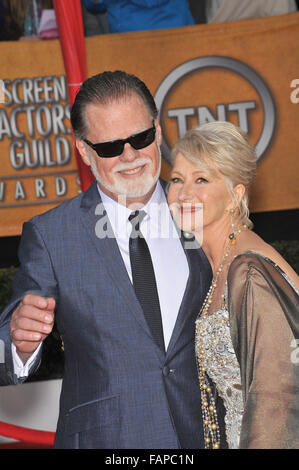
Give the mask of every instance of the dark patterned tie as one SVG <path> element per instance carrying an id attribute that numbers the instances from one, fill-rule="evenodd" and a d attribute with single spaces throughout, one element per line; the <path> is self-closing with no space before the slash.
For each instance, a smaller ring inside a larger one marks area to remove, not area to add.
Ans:
<path id="1" fill-rule="evenodd" d="M 162 350 L 165 351 L 161 312 L 154 270 L 150 253 L 148 246 L 140 230 L 140 224 L 146 215 L 145 211 L 135 211 L 128 217 L 132 225 L 132 230 L 129 242 L 129 249 L 134 290 L 143 310 L 145 318 L 149 326 L 155 340 Z"/>

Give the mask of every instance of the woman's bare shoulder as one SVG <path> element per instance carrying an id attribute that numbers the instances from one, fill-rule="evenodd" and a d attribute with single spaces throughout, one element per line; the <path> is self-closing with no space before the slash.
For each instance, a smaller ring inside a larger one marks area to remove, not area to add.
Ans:
<path id="1" fill-rule="evenodd" d="M 238 244 L 237 254 L 241 254 L 248 251 L 259 254 L 269 259 L 279 267 L 290 279 L 299 290 L 299 278 L 297 274 L 294 270 L 280 254 L 274 247 L 267 243 L 260 237 L 255 233 L 248 230 L 244 235 Z"/>

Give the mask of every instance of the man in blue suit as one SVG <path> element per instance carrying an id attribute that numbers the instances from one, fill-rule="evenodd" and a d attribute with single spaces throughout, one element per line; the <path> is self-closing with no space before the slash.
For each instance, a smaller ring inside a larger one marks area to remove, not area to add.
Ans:
<path id="1" fill-rule="evenodd" d="M 13 298 L 0 317 L 0 337 L 5 343 L 5 361 L 0 366 L 0 380 L 1 384 L 20 383 L 39 366 L 43 339 L 51 332 L 55 317 L 65 348 L 65 368 L 60 401 L 60 411 L 55 441 L 55 448 L 175 449 L 204 447 L 201 419 L 201 404 L 194 351 L 194 323 L 211 280 L 211 268 L 201 249 L 184 249 L 184 242 L 174 228 L 163 188 L 163 182 L 159 180 L 161 131 L 153 98 L 145 84 L 135 76 L 118 71 L 99 74 L 87 80 L 81 87 L 72 109 L 71 118 L 77 147 L 85 163 L 91 167 L 96 180 L 86 192 L 24 224 L 19 253 L 21 265 L 13 284 Z M 140 248 L 134 243 L 142 239 L 144 268 L 136 276 L 136 254 Z M 155 327 L 145 310 L 159 311 Z M 151 257 L 152 273 L 148 267 L 147 257 Z M 135 220 L 135 239 L 133 233 L 132 213 Z M 154 290 L 159 300 L 154 304 Z"/>

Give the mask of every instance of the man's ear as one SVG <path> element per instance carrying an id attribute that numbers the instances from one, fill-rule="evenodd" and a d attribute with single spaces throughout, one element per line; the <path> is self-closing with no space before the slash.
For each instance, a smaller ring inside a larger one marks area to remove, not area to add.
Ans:
<path id="1" fill-rule="evenodd" d="M 157 140 L 159 147 L 162 143 L 162 130 L 160 125 L 157 119 L 155 119 L 155 123 L 157 138 Z"/>
<path id="2" fill-rule="evenodd" d="M 78 138 L 75 139 L 75 144 L 78 151 L 84 163 L 88 166 L 91 166 L 90 161 L 86 147 L 86 145 L 84 141 Z"/>

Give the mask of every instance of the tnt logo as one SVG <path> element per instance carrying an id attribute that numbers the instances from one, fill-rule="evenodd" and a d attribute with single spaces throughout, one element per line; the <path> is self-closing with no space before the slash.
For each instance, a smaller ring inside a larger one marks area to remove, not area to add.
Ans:
<path id="1" fill-rule="evenodd" d="M 159 110 L 159 119 L 163 128 L 164 139 L 162 145 L 162 153 L 164 158 L 169 161 L 170 149 L 177 139 L 183 137 L 187 130 L 208 122 L 218 120 L 231 122 L 239 127 L 248 134 L 251 141 L 255 146 L 257 157 L 262 158 L 270 144 L 275 129 L 275 107 L 271 93 L 266 83 L 253 69 L 242 62 L 228 57 L 214 56 L 207 56 L 193 59 L 178 66 L 167 75 L 160 85 L 155 95 L 155 99 Z"/>

